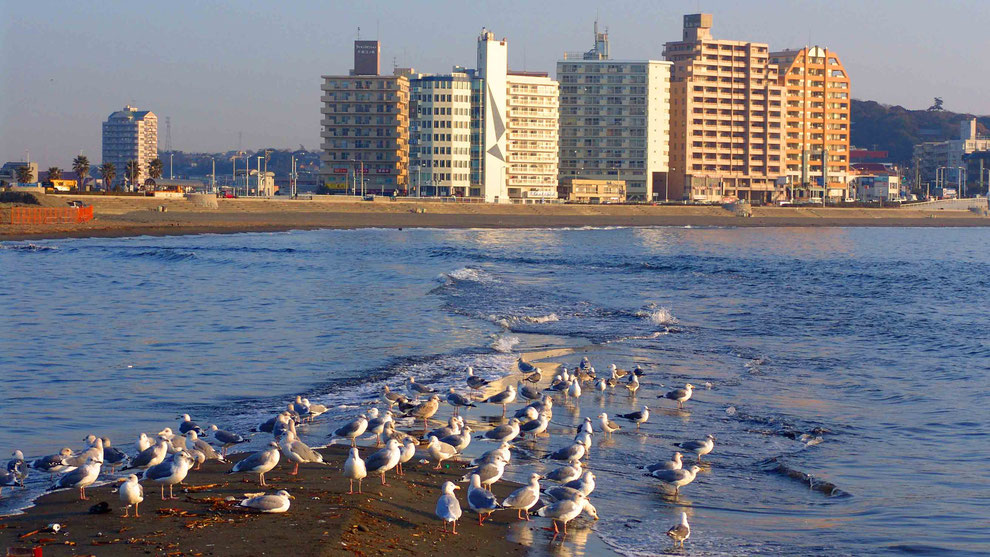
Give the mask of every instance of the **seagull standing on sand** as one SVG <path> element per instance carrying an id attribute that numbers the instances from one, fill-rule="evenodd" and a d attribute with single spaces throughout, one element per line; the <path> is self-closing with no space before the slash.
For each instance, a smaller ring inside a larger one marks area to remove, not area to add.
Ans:
<path id="1" fill-rule="evenodd" d="M 516 418 L 511 418 L 508 424 L 504 424 L 487 431 L 483 435 L 484 438 L 490 440 L 510 442 L 516 438 L 520 433 L 520 420 Z"/>
<path id="2" fill-rule="evenodd" d="M 72 449 L 66 447 L 56 454 L 46 456 L 35 460 L 31 463 L 31 467 L 50 474 L 55 474 L 65 471 L 70 467 L 66 462 L 67 458 L 72 455 Z"/>
<path id="3" fill-rule="evenodd" d="M 399 476 L 404 476 L 403 465 L 411 460 L 415 456 L 418 444 L 413 438 L 407 438 L 402 445 L 399 462 L 397 466 L 397 472 Z"/>
<path id="4" fill-rule="evenodd" d="M 295 498 L 285 490 L 281 490 L 271 495 L 261 493 L 245 494 L 248 497 L 240 502 L 239 506 L 255 510 L 264 513 L 284 513 L 290 508 L 290 500 Z"/>
<path id="5" fill-rule="evenodd" d="M 432 395 L 428 400 L 409 410 L 408 415 L 418 419 L 422 419 L 424 426 L 424 433 L 427 426 L 429 418 L 436 414 L 439 408 L 440 400 L 438 395 Z"/>
<path id="6" fill-rule="evenodd" d="M 690 399 L 692 395 L 694 387 L 691 383 L 687 383 L 684 388 L 679 388 L 668 392 L 664 395 L 658 395 L 658 398 L 665 398 L 676 401 L 679 409 L 683 408 L 683 403 Z"/>
<path id="7" fill-rule="evenodd" d="M 459 453 L 463 451 L 471 442 L 471 435 L 472 429 L 468 426 L 465 425 L 458 433 L 452 434 L 440 439 L 441 442 L 448 444 L 454 448 Z"/>
<path id="8" fill-rule="evenodd" d="M 455 389 L 451 387 L 447 396 L 446 400 L 454 409 L 454 414 L 457 414 L 459 408 L 475 407 L 476 405 L 469 399 L 463 395 L 457 393 Z"/>
<path id="9" fill-rule="evenodd" d="M 673 487 L 675 496 L 679 494 L 679 488 L 689 484 L 695 480 L 697 472 L 701 470 L 696 464 L 689 469 L 663 470 L 658 470 L 650 474 L 655 478 L 659 479 L 662 483 L 670 487 Z"/>
<path id="10" fill-rule="evenodd" d="M 212 432 L 215 439 L 222 444 L 222 450 L 221 457 L 226 458 L 228 447 L 248 442 L 248 439 L 239 434 L 229 431 L 220 429 L 214 423 L 208 427 L 208 432 Z"/>
<path id="11" fill-rule="evenodd" d="M 478 390 L 486 386 L 490 382 L 474 375 L 474 371 L 472 367 L 468 365 L 467 370 L 467 376 L 466 381 L 468 386 L 472 389 Z"/>
<path id="12" fill-rule="evenodd" d="M 523 436 L 528 433 L 533 435 L 535 438 L 542 434 L 547 430 L 549 423 L 549 418 L 546 413 L 540 413 L 536 418 L 525 423 L 519 426 L 520 436 Z"/>
<path id="13" fill-rule="evenodd" d="M 436 461 L 436 465 L 433 469 L 440 469 L 443 461 L 454 457 L 457 453 L 456 449 L 452 446 L 446 443 L 441 442 L 434 436 L 429 436 L 429 443 L 426 448 L 428 453 L 432 459 Z"/>
<path id="14" fill-rule="evenodd" d="M 526 373 L 531 373 L 538 370 L 537 366 L 525 361 L 521 356 L 517 362 L 518 367 L 521 372 Z"/>
<path id="15" fill-rule="evenodd" d="M 579 380 L 576 378 L 572 378 L 569 385 L 567 390 L 567 394 L 569 397 L 578 398 L 582 395 L 582 391 Z"/>
<path id="16" fill-rule="evenodd" d="M 540 508 L 537 514 L 542 517 L 547 517 L 552 519 L 555 535 L 560 533 L 558 527 L 558 523 L 563 524 L 563 534 L 567 535 L 567 523 L 574 519 L 583 512 L 587 512 L 594 520 L 598 521 L 598 516 L 597 511 L 587 498 L 582 497 L 577 500 L 573 500 L 565 499 Z"/>
<path id="17" fill-rule="evenodd" d="M 88 448 L 79 454 L 66 459 L 66 463 L 71 466 L 79 467 L 86 463 L 87 460 L 91 459 L 103 462 L 103 447 L 102 440 L 91 435 L 84 439 L 88 443 Z"/>
<path id="18" fill-rule="evenodd" d="M 471 510 L 478 513 L 479 521 L 479 525 L 483 524 L 484 519 L 491 515 L 493 512 L 501 507 L 493 493 L 481 486 L 481 477 L 477 474 L 472 474 L 471 479 L 471 484 L 468 490 L 468 503 Z"/>
<path id="19" fill-rule="evenodd" d="M 222 462 L 226 462 L 225 460 L 210 444 L 199 438 L 198 434 L 194 431 L 190 431 L 186 435 L 188 442 L 192 444 L 192 449 L 200 452 L 207 460 L 216 460 Z M 195 469 L 199 469 L 198 463 Z"/>
<path id="20" fill-rule="evenodd" d="M 182 451 L 174 454 L 170 460 L 148 468 L 143 475 L 144 480 L 159 483 L 161 487 L 161 497 L 163 501 L 167 499 L 164 494 L 164 488 L 167 484 L 169 488 L 169 500 L 179 499 L 173 495 L 173 488 L 175 484 L 180 483 L 185 479 L 190 469 L 195 462 L 193 457 L 186 451 Z"/>
<path id="21" fill-rule="evenodd" d="M 139 469 L 143 470 L 162 463 L 168 454 L 168 443 L 165 439 L 159 438 L 157 442 L 140 453 L 126 466 L 121 470 Z"/>
<path id="22" fill-rule="evenodd" d="M 85 488 L 93 484 L 99 476 L 100 470 L 103 462 L 90 457 L 83 465 L 60 476 L 53 486 L 48 489 L 48 491 L 65 488 L 79 488 L 80 492 L 80 500 L 87 500 L 85 493 Z"/>
<path id="23" fill-rule="evenodd" d="M 695 453 L 697 456 L 697 461 L 702 463 L 702 457 L 712 451 L 714 447 L 714 442 L 717 438 L 712 434 L 708 434 L 704 440 L 694 441 L 688 441 L 675 444 L 682 449 Z"/>
<path id="24" fill-rule="evenodd" d="M 507 462 L 500 457 L 496 457 L 493 461 L 480 464 L 475 469 L 462 477 L 461 482 L 467 482 L 474 476 L 478 476 L 481 485 L 489 489 L 495 483 L 502 477 Z"/>
<path id="25" fill-rule="evenodd" d="M 314 450 L 296 437 L 292 432 L 289 432 L 280 440 L 279 445 L 284 455 L 295 464 L 294 468 L 290 475 L 298 475 L 299 464 L 304 463 L 324 463 L 324 458 L 320 453 Z"/>
<path id="26" fill-rule="evenodd" d="M 606 413 L 601 413 L 599 416 L 601 423 L 602 429 L 605 433 L 607 437 L 611 437 L 612 433 L 621 429 L 619 425 L 609 419 Z"/>
<path id="27" fill-rule="evenodd" d="M 354 420 L 335 430 L 331 436 L 341 438 L 350 439 L 352 447 L 356 447 L 356 438 L 363 434 L 366 430 L 368 426 L 368 418 L 363 414 Z"/>
<path id="28" fill-rule="evenodd" d="M 435 513 L 443 521 L 445 533 L 447 530 L 447 522 L 452 523 L 453 527 L 452 533 L 456 535 L 456 523 L 462 515 L 462 511 L 459 503 L 453 491 L 460 488 L 453 483 L 447 480 L 442 487 L 442 494 L 438 500 Z"/>
<path id="29" fill-rule="evenodd" d="M 484 463 L 492 463 L 499 459 L 503 460 L 508 464 L 511 459 L 510 447 L 509 443 L 504 441 L 496 448 L 488 451 L 484 453 L 470 462 L 470 466 L 477 466 Z"/>
<path id="30" fill-rule="evenodd" d="M 398 440 L 390 439 L 386 447 L 374 453 L 367 458 L 365 462 L 366 469 L 368 474 L 381 474 L 381 485 L 388 485 L 385 480 L 385 476 L 386 472 L 396 467 L 401 456 L 401 449 Z"/>
<path id="31" fill-rule="evenodd" d="M 539 501 L 540 491 L 540 475 L 536 473 L 532 473 L 528 484 L 512 492 L 502 503 L 503 508 L 513 508 L 517 510 L 517 517 L 521 520 L 525 519 L 529 522 L 529 509 L 536 505 Z M 525 518 L 522 516 L 525 511 Z"/>
<path id="32" fill-rule="evenodd" d="M 515 386 L 510 384 L 505 390 L 489 397 L 483 401 L 484 403 L 498 404 L 502 405 L 503 409 L 502 417 L 505 416 L 507 404 L 514 402 L 516 398 L 516 391 Z"/>
<path id="33" fill-rule="evenodd" d="M 525 384 L 521 381 L 517 381 L 517 392 L 522 398 L 530 400 L 539 400 L 543 397 L 541 391 L 535 387 Z"/>
<path id="34" fill-rule="evenodd" d="M 645 405 L 641 411 L 624 414 L 619 414 L 618 417 L 626 419 L 636 423 L 637 431 L 642 424 L 646 422 L 649 418 L 649 408 Z"/>
<path id="35" fill-rule="evenodd" d="M 129 517 L 130 507 L 133 506 L 135 511 L 134 518 L 140 517 L 138 506 L 144 499 L 143 487 L 139 483 L 137 475 L 131 474 L 121 485 L 118 490 L 121 503 L 125 506 L 125 514 L 123 518 Z"/>
<path id="36" fill-rule="evenodd" d="M 253 453 L 235 464 L 229 474 L 238 473 L 259 473 L 260 486 L 267 486 L 263 475 L 275 468 L 279 461 L 280 456 L 278 443 L 271 441 L 266 449 Z"/>
<path id="37" fill-rule="evenodd" d="M 665 534 L 672 539 L 675 547 L 683 548 L 684 541 L 690 537 L 691 530 L 688 521 L 686 512 L 681 512 L 681 522 L 678 524 L 670 528 Z"/>
<path id="38" fill-rule="evenodd" d="M 590 470 L 584 472 L 584 474 L 579 478 L 566 483 L 563 485 L 566 487 L 577 490 L 587 497 L 593 492 L 596 486 L 595 479 L 595 475 Z"/>
<path id="39" fill-rule="evenodd" d="M 393 421 L 394 417 L 391 411 L 387 411 L 380 417 L 375 417 L 368 421 L 368 425 L 366 431 L 368 433 L 374 434 L 376 438 L 376 446 L 382 446 L 381 435 L 385 428 L 386 423 Z M 372 410 L 378 410 L 373 408 Z"/>
<path id="40" fill-rule="evenodd" d="M 352 447 L 349 452 L 349 455 L 344 464 L 343 472 L 345 477 L 349 480 L 349 490 L 348 494 L 354 494 L 353 483 L 356 479 L 358 482 L 358 494 L 362 493 L 361 489 L 362 481 L 367 475 L 367 471 L 364 461 L 362 460 L 356 447 Z"/>

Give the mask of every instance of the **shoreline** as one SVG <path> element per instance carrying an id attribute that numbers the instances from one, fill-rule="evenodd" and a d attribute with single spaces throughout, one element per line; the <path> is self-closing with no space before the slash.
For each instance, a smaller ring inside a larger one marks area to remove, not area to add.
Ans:
<path id="1" fill-rule="evenodd" d="M 252 199 L 218 200 L 217 209 L 203 208 L 190 201 L 141 198 L 60 195 L 40 197 L 41 206 L 57 207 L 76 200 L 92 204 L 96 218 L 91 222 L 75 225 L 22 225 L 0 224 L 0 241 L 98 237 L 166 236 L 255 232 L 282 232 L 292 230 L 382 228 L 490 229 L 513 228 L 650 227 L 974 227 L 990 226 L 990 219 L 968 211 L 847 208 L 754 207 L 751 217 L 742 217 L 718 206 L 559 205 L 497 205 L 417 202 L 412 200 L 372 202 L 345 200 L 324 201 Z"/>

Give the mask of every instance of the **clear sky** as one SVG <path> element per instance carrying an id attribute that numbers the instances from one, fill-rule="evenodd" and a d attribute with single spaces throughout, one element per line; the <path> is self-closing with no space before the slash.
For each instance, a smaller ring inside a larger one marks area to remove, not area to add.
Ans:
<path id="1" fill-rule="evenodd" d="M 853 97 L 925 109 L 936 95 L 944 98 L 946 110 L 990 115 L 990 0 L 818 0 L 626 0 L 596 3 L 586 0 L 498 1 L 355 1 L 285 2 L 240 0 L 224 2 L 170 0 L 163 2 L 0 0 L 0 160 L 22 160 L 27 153 L 42 166 L 67 166 L 80 150 L 96 163 L 101 157 L 100 125 L 110 113 L 129 103 L 155 112 L 160 118 L 160 148 L 165 148 L 165 116 L 172 117 L 172 147 L 188 151 L 221 151 L 242 148 L 319 146 L 320 74 L 346 73 L 352 62 L 352 43 L 360 26 L 362 38 L 382 40 L 382 70 L 390 73 L 393 63 L 429 72 L 449 71 L 451 65 L 475 66 L 475 40 L 483 25 L 508 39 L 512 68 L 553 72 L 562 52 L 590 49 L 595 15 L 609 31 L 613 59 L 662 59 L 662 43 L 680 38 L 682 14 L 702 11 L 714 14 L 714 37 L 765 42 L 775 50 L 818 43 L 838 52 L 851 76 Z"/>

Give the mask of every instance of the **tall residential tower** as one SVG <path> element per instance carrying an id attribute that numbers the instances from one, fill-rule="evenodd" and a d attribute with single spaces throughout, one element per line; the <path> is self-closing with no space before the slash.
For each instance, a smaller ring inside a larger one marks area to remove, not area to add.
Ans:
<path id="1" fill-rule="evenodd" d="M 157 117 L 152 111 L 141 111 L 127 104 L 123 110 L 112 113 L 102 125 L 102 162 L 114 164 L 118 180 L 124 180 L 126 165 L 129 161 L 137 161 L 140 168 L 137 184 L 141 184 L 148 175 L 148 164 L 158 156 L 158 144 Z"/>

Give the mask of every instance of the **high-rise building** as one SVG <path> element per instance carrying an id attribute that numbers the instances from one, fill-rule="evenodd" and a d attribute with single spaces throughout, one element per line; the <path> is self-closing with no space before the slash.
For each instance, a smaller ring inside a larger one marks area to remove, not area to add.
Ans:
<path id="1" fill-rule="evenodd" d="M 102 125 L 102 163 L 113 163 L 116 170 L 117 181 L 123 181 L 126 177 L 126 166 L 129 161 L 137 161 L 140 168 L 137 184 L 141 184 L 148 176 L 148 164 L 158 156 L 158 142 L 157 117 L 152 111 L 141 111 L 127 104 L 123 110 L 113 112 Z"/>
<path id="2" fill-rule="evenodd" d="M 835 52 L 818 46 L 770 53 L 770 63 L 779 67 L 779 84 L 784 87 L 785 172 L 793 198 L 799 199 L 812 197 L 820 198 L 827 193 L 829 197 L 844 197 L 849 179 L 850 149 L 850 78 Z"/>
<path id="3" fill-rule="evenodd" d="M 546 73 L 509 71 L 507 76 L 506 111 L 506 151 L 507 155 L 506 186 L 510 201 L 518 203 L 531 203 L 557 198 L 558 187 L 558 153 L 559 89 L 557 81 L 550 79 Z"/>
<path id="4" fill-rule="evenodd" d="M 560 82 L 560 124 L 559 181 L 578 178 L 598 180 L 623 180 L 627 186 L 627 195 L 630 200 L 648 201 L 665 198 L 669 154 L 670 114 L 670 62 L 653 60 L 609 60 L 608 34 L 600 31 L 595 23 L 595 47 L 584 53 L 568 53 L 557 64 L 557 77 Z"/>
<path id="5" fill-rule="evenodd" d="M 959 139 L 934 142 L 927 142 L 915 145 L 913 151 L 913 158 L 920 182 L 918 185 L 926 184 L 931 192 L 936 188 L 946 188 L 957 189 L 957 194 L 974 193 L 971 189 L 967 191 L 968 184 L 983 186 L 982 170 L 978 167 L 980 158 L 972 158 L 978 164 L 973 168 L 968 168 L 968 163 L 973 154 L 990 151 L 990 136 L 979 134 L 977 118 L 967 118 L 959 123 Z"/>
<path id="6" fill-rule="evenodd" d="M 673 62 L 671 93 L 671 148 L 669 181 L 670 197 L 699 201 L 716 201 L 726 198 L 771 201 L 784 195 L 783 184 L 778 185 L 778 180 L 785 172 L 783 157 L 783 89 L 778 82 L 778 67 L 770 62 L 768 44 L 743 41 L 715 40 L 711 34 L 713 17 L 709 14 L 685 15 L 682 41 L 665 43 L 663 53 L 666 60 Z"/>
<path id="7" fill-rule="evenodd" d="M 369 41 L 355 41 L 355 63 L 357 67 L 348 75 L 322 75 L 322 114 L 321 175 L 325 183 L 332 188 L 345 188 L 357 194 L 362 188 L 367 192 L 381 194 L 406 193 L 408 185 L 409 133 L 409 80 L 403 75 L 385 76 L 378 75 L 378 47 L 369 45 Z"/>

